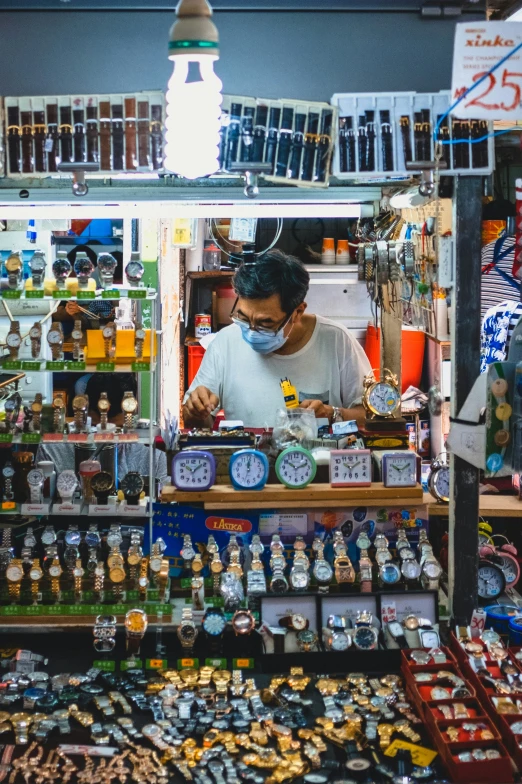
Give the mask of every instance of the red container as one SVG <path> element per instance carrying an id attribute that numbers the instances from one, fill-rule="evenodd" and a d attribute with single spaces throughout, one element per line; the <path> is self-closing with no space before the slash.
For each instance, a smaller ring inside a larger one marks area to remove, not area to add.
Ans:
<path id="1" fill-rule="evenodd" d="M 190 386 L 198 371 L 206 350 L 199 345 L 188 345 L 188 357 L 187 380 L 187 386 Z"/>
<path id="2" fill-rule="evenodd" d="M 411 385 L 419 388 L 421 379 L 423 366 L 425 342 L 425 333 L 418 330 L 412 330 L 402 329 L 402 393 Z M 367 328 L 365 350 L 372 368 L 376 370 L 380 368 L 380 328 L 376 329 L 373 324 L 369 324 Z"/>

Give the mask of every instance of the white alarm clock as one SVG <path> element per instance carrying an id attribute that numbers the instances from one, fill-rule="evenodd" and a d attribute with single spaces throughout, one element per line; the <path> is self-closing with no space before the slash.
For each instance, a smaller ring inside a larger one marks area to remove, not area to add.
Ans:
<path id="1" fill-rule="evenodd" d="M 371 454 L 370 450 L 364 449 L 351 449 L 347 450 L 332 450 L 330 453 L 330 483 L 332 487 L 361 487 L 370 486 L 372 481 L 371 462 Z"/>
<path id="2" fill-rule="evenodd" d="M 382 462 L 382 477 L 384 486 L 390 488 L 394 488 L 415 487 L 417 483 L 417 454 L 411 451 L 404 450 L 392 453 L 387 453 L 383 455 Z"/>

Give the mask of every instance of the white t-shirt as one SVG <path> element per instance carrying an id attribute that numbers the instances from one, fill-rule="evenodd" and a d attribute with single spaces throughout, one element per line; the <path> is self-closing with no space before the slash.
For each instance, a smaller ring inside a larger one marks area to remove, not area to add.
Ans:
<path id="1" fill-rule="evenodd" d="M 297 390 L 300 402 L 306 399 L 317 399 L 332 406 L 348 408 L 361 402 L 364 376 L 372 370 L 363 348 L 345 327 L 318 315 L 314 332 L 306 345 L 295 353 L 287 355 L 275 354 L 262 355 L 256 352 L 243 340 L 240 326 L 232 325 L 221 330 L 206 351 L 200 368 L 187 393 L 201 385 L 218 395 L 227 419 L 242 420 L 247 427 L 274 427 L 277 410 L 286 408 L 280 384 L 287 377 Z"/>

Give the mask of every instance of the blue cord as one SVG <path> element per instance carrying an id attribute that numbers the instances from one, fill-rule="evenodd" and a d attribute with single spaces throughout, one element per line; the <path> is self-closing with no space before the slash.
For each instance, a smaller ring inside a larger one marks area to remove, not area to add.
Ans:
<path id="1" fill-rule="evenodd" d="M 491 74 L 518 51 L 522 48 L 522 42 L 507 54 L 475 83 L 464 92 L 449 108 L 439 119 L 434 130 L 434 140 L 443 145 L 451 145 L 460 143 L 471 144 L 482 142 L 493 136 L 493 137 L 505 134 L 518 129 L 519 125 L 511 128 L 485 135 L 477 139 L 464 139 L 443 141 L 437 138 L 439 133 L 441 124 L 459 103 L 466 98 L 468 94 L 482 83 Z"/>

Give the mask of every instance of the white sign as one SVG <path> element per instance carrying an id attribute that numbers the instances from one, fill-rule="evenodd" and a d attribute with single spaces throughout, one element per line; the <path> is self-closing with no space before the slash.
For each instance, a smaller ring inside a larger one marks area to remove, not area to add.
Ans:
<path id="1" fill-rule="evenodd" d="M 493 120 L 513 120 L 522 119 L 522 24 L 518 22 L 502 22 L 470 22 L 456 24 L 453 65 L 451 103 L 452 104 L 472 86 L 483 79 L 451 112 L 455 117 Z M 501 62 L 507 56 L 506 60 L 491 73 L 487 73 Z M 511 54 L 519 46 L 518 50 Z"/>
<path id="2" fill-rule="evenodd" d="M 259 532 L 262 536 L 276 533 L 280 535 L 306 535 L 308 527 L 308 517 L 306 513 L 294 514 L 267 514 L 261 514 L 259 520 Z"/>

